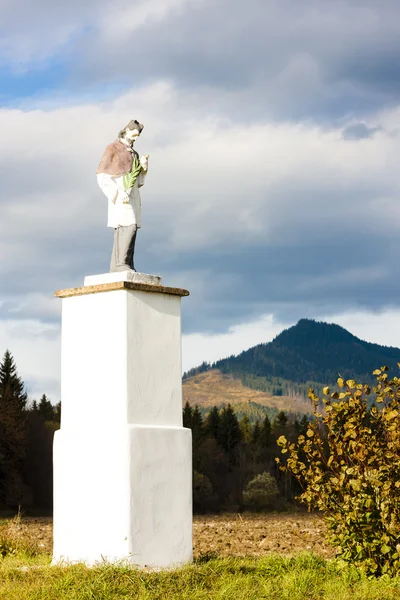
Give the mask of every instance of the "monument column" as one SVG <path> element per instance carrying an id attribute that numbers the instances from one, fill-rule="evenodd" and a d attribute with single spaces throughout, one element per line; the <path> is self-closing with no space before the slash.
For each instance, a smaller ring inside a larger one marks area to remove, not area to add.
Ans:
<path id="1" fill-rule="evenodd" d="M 127 561 L 133 565 L 163 568 L 184 564 L 192 560 L 192 482 L 191 431 L 182 426 L 181 343 L 181 298 L 190 294 L 186 290 L 161 286 L 161 279 L 132 273 L 115 273 L 86 278 L 84 287 L 56 291 L 55 295 L 62 299 L 62 372 L 61 391 L 62 409 L 61 428 L 54 436 L 54 562 L 84 562 L 89 565 L 105 560 L 110 562 Z M 147 277 L 150 283 L 142 282 Z"/>

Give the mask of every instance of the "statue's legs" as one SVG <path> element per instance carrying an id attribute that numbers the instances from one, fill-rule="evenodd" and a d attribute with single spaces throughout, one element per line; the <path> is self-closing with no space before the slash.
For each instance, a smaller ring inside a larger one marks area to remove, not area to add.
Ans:
<path id="1" fill-rule="evenodd" d="M 130 270 L 134 270 L 134 252 L 137 230 L 136 224 L 128 226 L 121 226 L 114 229 L 114 241 L 110 266 L 110 272 Z"/>

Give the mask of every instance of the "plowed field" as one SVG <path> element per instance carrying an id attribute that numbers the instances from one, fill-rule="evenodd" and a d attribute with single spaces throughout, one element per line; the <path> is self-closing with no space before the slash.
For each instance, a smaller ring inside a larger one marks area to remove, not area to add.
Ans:
<path id="1" fill-rule="evenodd" d="M 273 552 L 285 555 L 293 554 L 301 551 L 308 550 L 325 557 L 333 556 L 333 550 L 327 546 L 324 539 L 325 529 L 320 517 L 303 513 L 287 513 L 281 514 L 274 513 L 264 515 L 242 514 L 232 514 L 213 516 L 195 516 L 193 529 L 194 553 L 195 557 L 202 555 L 233 556 L 258 556 Z M 0 540 L 4 533 L 9 537 L 20 539 L 38 546 L 45 552 L 52 552 L 52 520 L 48 518 L 28 518 L 12 520 L 0 520 Z"/>

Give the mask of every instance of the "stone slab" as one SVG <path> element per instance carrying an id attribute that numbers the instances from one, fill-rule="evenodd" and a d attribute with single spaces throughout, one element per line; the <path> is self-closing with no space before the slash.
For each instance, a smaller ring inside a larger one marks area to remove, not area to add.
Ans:
<path id="1" fill-rule="evenodd" d="M 159 276 L 131 271 L 125 271 L 86 276 L 84 280 L 84 286 L 90 286 L 102 284 L 106 284 L 124 281 L 138 283 L 158 285 L 162 285 L 162 278 Z"/>
<path id="2" fill-rule="evenodd" d="M 158 285 L 123 281 L 113 283 L 93 285 L 88 285 L 77 288 L 71 288 L 54 291 L 54 296 L 61 298 L 66 298 L 75 296 L 79 296 L 119 290 L 135 290 L 147 292 L 167 294 L 184 297 L 191 295 L 187 289 L 169 287 Z"/>

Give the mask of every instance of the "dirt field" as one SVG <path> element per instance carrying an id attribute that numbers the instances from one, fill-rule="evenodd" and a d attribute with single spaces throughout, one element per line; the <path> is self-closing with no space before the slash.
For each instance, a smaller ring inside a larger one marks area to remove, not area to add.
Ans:
<path id="1" fill-rule="evenodd" d="M 324 538 L 325 529 L 322 521 L 318 516 L 301 513 L 290 513 L 278 514 L 274 513 L 265 515 L 233 514 L 213 516 L 197 516 L 194 520 L 194 553 L 195 557 L 208 554 L 223 556 L 258 556 L 272 552 L 288 555 L 305 550 L 309 550 L 324 557 L 333 556 L 333 552 L 326 544 Z M 3 534 L 36 544 L 45 552 L 52 552 L 52 520 L 48 518 L 23 518 L 12 520 L 0 520 L 0 541 Z"/>

